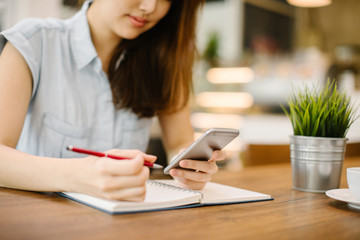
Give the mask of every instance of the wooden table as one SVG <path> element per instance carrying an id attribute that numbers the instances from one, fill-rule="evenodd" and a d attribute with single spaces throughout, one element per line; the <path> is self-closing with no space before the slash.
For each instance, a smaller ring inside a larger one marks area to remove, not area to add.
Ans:
<path id="1" fill-rule="evenodd" d="M 360 212 L 349 208 L 346 203 L 334 200 L 324 194 L 300 192 L 291 189 L 291 167 L 289 163 L 278 164 L 248 167 L 240 171 L 234 172 L 222 170 L 214 177 L 213 181 L 231 185 L 272 195 L 274 200 L 270 201 L 230 205 L 214 206 L 176 210 L 120 215 L 110 215 L 51 193 L 37 193 L 0 188 L 0 240 L 15 239 L 102 239 L 177 239 L 181 240 L 204 239 L 337 239 L 360 239 Z M 360 157 L 346 159 L 344 163 L 341 187 L 347 187 L 345 171 L 347 167 L 360 166 Z"/>

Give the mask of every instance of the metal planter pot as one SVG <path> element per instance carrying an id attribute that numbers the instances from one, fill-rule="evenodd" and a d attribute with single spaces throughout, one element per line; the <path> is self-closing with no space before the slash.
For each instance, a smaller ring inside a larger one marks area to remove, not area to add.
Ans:
<path id="1" fill-rule="evenodd" d="M 292 169 L 293 188 L 301 191 L 322 193 L 330 189 L 334 189 L 339 188 L 343 162 L 346 148 L 346 144 L 347 138 L 328 138 L 320 137 L 298 136 L 290 136 L 290 150 Z"/>

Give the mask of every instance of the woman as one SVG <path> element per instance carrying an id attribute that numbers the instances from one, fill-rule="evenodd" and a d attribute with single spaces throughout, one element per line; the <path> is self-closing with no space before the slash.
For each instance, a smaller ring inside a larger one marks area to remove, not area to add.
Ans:
<path id="1" fill-rule="evenodd" d="M 145 195 L 145 183 L 149 176 L 149 169 L 144 166 L 144 161 L 154 162 L 157 157 L 143 153 L 148 143 L 151 117 L 155 116 L 159 118 L 166 150 L 173 154 L 193 142 L 193 132 L 189 119 L 188 99 L 191 88 L 191 71 L 194 55 L 194 38 L 196 13 L 203 0 L 96 0 L 84 2 L 82 9 L 69 20 L 49 19 L 45 20 L 28 19 L 1 33 L 0 81 L 0 186 L 35 191 L 73 191 L 117 200 L 142 201 Z M 194 189 L 201 189 L 217 170 L 216 161 L 224 159 L 224 152 L 216 151 L 208 162 L 184 160 L 179 165 L 187 169 L 174 169 L 169 173 L 184 185 Z M 78 154 L 66 151 L 66 146 L 71 145 L 103 151 L 131 159 L 119 161 L 91 156 L 80 158 Z"/>

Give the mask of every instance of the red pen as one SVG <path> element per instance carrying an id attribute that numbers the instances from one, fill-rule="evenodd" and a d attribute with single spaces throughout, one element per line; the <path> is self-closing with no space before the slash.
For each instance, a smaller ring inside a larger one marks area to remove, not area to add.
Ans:
<path id="1" fill-rule="evenodd" d="M 67 150 L 75 152 L 80 153 L 86 154 L 99 157 L 107 157 L 112 159 L 121 160 L 130 159 L 128 158 L 119 156 L 105 153 L 80 148 L 74 147 L 71 145 L 70 145 L 66 147 Z M 147 166 L 153 168 L 163 168 L 161 165 L 153 163 L 147 162 L 145 160 L 144 165 L 145 166 Z"/>

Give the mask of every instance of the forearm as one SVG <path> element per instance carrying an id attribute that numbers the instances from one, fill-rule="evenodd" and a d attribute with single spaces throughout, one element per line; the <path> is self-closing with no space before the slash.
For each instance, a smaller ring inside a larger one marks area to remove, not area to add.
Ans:
<path id="1" fill-rule="evenodd" d="M 185 148 L 189 146 L 194 140 L 194 132 L 190 122 L 190 112 L 188 108 L 185 108 L 180 111 L 176 113 L 170 115 L 166 114 L 159 115 L 159 120 L 162 131 L 162 136 L 163 142 L 167 153 L 168 163 L 171 159 L 174 155 L 177 155 L 180 150 Z"/>
<path id="2" fill-rule="evenodd" d="M 40 157 L 27 154 L 6 146 L 0 144 L 0 186 L 3 187 L 35 191 L 71 191 L 73 187 L 73 183 L 77 174 L 77 169 L 80 163 L 80 159 L 64 159 Z"/>

